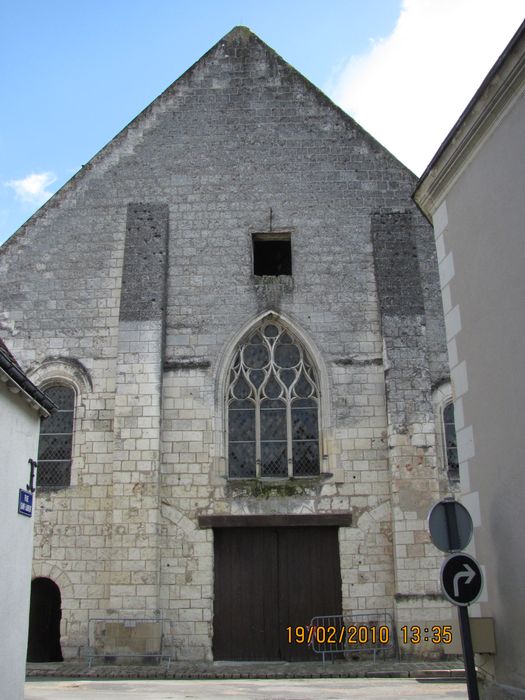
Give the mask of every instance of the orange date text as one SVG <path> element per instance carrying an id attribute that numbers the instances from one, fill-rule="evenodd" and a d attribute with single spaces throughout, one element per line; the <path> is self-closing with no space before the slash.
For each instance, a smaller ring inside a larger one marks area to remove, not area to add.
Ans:
<path id="1" fill-rule="evenodd" d="M 347 626 L 290 626 L 286 628 L 288 644 L 329 645 L 361 646 L 366 645 L 388 645 L 390 641 L 390 628 L 386 625 L 377 626 L 357 625 Z"/>

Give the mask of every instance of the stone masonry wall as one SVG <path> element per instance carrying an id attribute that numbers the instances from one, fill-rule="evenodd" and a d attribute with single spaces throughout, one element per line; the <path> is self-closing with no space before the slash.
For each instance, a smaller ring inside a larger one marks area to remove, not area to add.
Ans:
<path id="1" fill-rule="evenodd" d="M 437 458 L 435 417 L 432 403 L 432 373 L 442 372 L 442 342 L 432 343 L 439 317 L 432 319 L 434 325 L 429 336 L 425 311 L 430 304 L 428 289 L 434 281 L 429 281 L 424 294 L 414 218 L 411 212 L 382 212 L 374 214 L 372 230 L 384 349 L 388 423 L 388 445 L 391 476 L 394 558 L 397 617 L 399 624 L 449 618 L 450 606 L 445 603 L 439 590 L 439 569 L 443 556 L 430 542 L 426 523 L 429 510 L 446 489 L 446 474 Z M 424 243 L 418 248 L 424 251 Z"/>
<path id="2" fill-rule="evenodd" d="M 50 575 L 61 587 L 63 598 L 62 642 L 65 656 L 75 656 L 86 644 L 89 618 L 115 616 L 121 610 L 165 615 L 175 622 L 177 658 L 210 658 L 213 614 L 213 531 L 198 528 L 198 516 L 207 513 L 295 513 L 352 511 L 353 527 L 339 529 L 344 611 L 394 610 L 394 595 L 434 594 L 423 554 L 421 485 L 427 497 L 437 489 L 430 394 L 432 376 L 440 375 L 441 322 L 432 284 L 423 283 L 423 304 L 408 312 L 381 308 L 381 271 L 374 264 L 373 232 L 376 212 L 401 211 L 416 232 L 420 258 L 433 275 L 433 257 L 424 241 L 431 230 L 409 199 L 416 179 L 382 147 L 251 33 L 240 27 L 223 39 L 107 146 L 0 250 L 1 327 L 6 341 L 24 366 L 38 374 L 45 362 L 80 362 L 88 377 L 77 408 L 72 487 L 39 497 L 36 528 L 35 575 Z M 226 378 L 236 341 L 265 313 L 272 312 L 305 338 L 322 380 L 322 470 L 330 476 L 288 485 L 228 482 L 224 445 L 224 395 Z M 253 274 L 252 234 L 278 231 L 291 234 L 293 276 L 257 279 Z M 407 259 L 407 274 L 413 278 L 419 267 Z M 410 414 L 404 422 L 399 419 L 402 403 Z"/>

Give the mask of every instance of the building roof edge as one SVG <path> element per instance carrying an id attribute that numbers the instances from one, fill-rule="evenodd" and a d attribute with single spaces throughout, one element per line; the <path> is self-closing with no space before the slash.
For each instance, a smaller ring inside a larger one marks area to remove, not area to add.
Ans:
<path id="1" fill-rule="evenodd" d="M 8 387 L 15 393 L 22 392 L 26 397 L 30 405 L 41 413 L 45 417 L 57 410 L 57 407 L 51 399 L 29 379 L 5 344 L 0 338 L 0 378 L 11 386 Z"/>
<path id="2" fill-rule="evenodd" d="M 472 151 L 479 142 L 483 134 L 487 132 L 497 119 L 502 110 L 506 108 L 512 100 L 513 88 L 525 79 L 525 50 L 518 54 L 513 66 L 510 61 L 522 41 L 525 47 L 525 19 L 507 45 L 485 78 L 438 149 L 418 181 L 413 194 L 414 199 L 425 215 L 431 220 L 433 210 L 437 206 L 439 197 L 445 187 L 457 174 L 460 163 L 464 163 L 464 156 Z M 487 94 L 493 85 L 493 95 Z M 486 104 L 482 106 L 484 97 Z"/>

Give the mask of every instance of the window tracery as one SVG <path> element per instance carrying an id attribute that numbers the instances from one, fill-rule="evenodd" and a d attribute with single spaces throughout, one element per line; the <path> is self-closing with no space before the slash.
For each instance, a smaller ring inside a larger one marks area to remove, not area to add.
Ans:
<path id="1" fill-rule="evenodd" d="M 229 476 L 236 478 L 311 476 L 319 473 L 319 394 L 313 366 L 305 350 L 293 334 L 276 320 L 266 321 L 250 334 L 238 347 L 231 368 L 227 395 L 228 415 Z"/>

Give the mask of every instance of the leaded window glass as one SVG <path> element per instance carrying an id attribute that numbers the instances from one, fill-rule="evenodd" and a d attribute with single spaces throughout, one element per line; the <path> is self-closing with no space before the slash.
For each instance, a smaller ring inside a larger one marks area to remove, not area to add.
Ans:
<path id="1" fill-rule="evenodd" d="M 444 434 L 446 451 L 447 467 L 452 476 L 458 474 L 459 465 L 458 458 L 457 444 L 455 423 L 454 414 L 454 406 L 452 401 L 445 406 L 443 412 Z"/>
<path id="2" fill-rule="evenodd" d="M 72 388 L 60 385 L 46 388 L 46 393 L 59 408 L 56 412 L 41 421 L 38 456 L 37 487 L 42 490 L 46 490 L 64 488 L 70 484 L 71 474 L 71 466 L 75 393 Z"/>
<path id="3" fill-rule="evenodd" d="M 227 399 L 228 405 L 228 430 L 229 476 L 237 478 L 311 476 L 320 472 L 319 446 L 319 396 L 313 367 L 307 353 L 292 333 L 276 321 L 266 321 L 262 326 L 253 331 L 237 350 L 231 367 Z"/>

